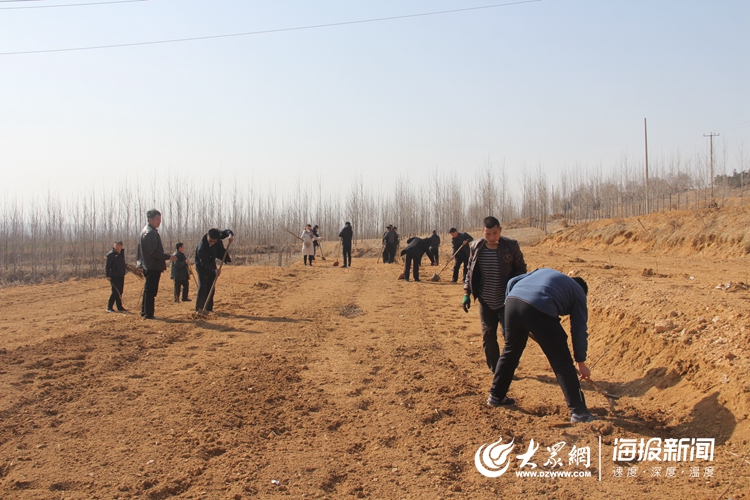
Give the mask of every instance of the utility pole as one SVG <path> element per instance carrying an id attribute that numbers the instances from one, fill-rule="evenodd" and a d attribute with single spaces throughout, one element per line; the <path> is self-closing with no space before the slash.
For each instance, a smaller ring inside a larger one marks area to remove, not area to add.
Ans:
<path id="1" fill-rule="evenodd" d="M 649 194 L 649 182 L 648 159 L 647 134 L 646 118 L 644 118 L 644 136 L 645 158 L 645 176 L 646 198 L 646 214 L 650 213 Z"/>
<path id="2" fill-rule="evenodd" d="M 703 133 L 704 137 L 709 137 L 710 145 L 710 165 L 711 187 L 711 199 L 710 206 L 714 206 L 714 178 L 713 155 L 713 137 L 719 136 L 720 134 L 711 132 L 713 133 L 708 134 L 704 134 Z"/>

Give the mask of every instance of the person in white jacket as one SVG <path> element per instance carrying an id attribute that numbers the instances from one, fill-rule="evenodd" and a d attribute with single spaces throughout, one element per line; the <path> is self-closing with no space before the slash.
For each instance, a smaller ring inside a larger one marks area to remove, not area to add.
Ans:
<path id="1" fill-rule="evenodd" d="M 308 265 L 312 266 L 314 258 L 314 241 L 322 240 L 322 237 L 318 237 L 313 234 L 311 225 L 307 224 L 300 238 L 302 241 L 302 250 L 304 265 Z"/>

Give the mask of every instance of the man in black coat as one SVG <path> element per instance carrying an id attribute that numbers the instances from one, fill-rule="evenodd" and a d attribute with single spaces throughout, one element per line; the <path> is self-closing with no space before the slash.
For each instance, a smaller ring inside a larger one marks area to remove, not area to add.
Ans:
<path id="1" fill-rule="evenodd" d="M 384 263 L 393 263 L 395 260 L 396 251 L 398 240 L 398 236 L 392 225 L 386 226 L 387 230 L 383 236 L 383 241 L 384 249 L 382 255 Z"/>
<path id="2" fill-rule="evenodd" d="M 346 268 L 351 266 L 351 248 L 353 236 L 353 230 L 350 222 L 346 222 L 345 225 L 340 232 L 338 236 L 341 238 L 342 246 L 343 259 L 343 263 L 342 267 Z"/>
<path id="3" fill-rule="evenodd" d="M 439 265 L 439 247 L 441 240 L 438 234 L 437 235 L 437 230 L 433 230 L 433 234 L 429 237 L 430 243 L 430 250 L 434 258 L 434 264 L 435 266 Z"/>
<path id="4" fill-rule="evenodd" d="M 114 312 L 113 305 L 117 304 L 117 310 L 123 312 L 126 310 L 123 306 L 122 301 L 122 295 L 124 288 L 124 279 L 126 272 L 126 263 L 124 255 L 123 241 L 116 241 L 114 248 L 106 255 L 106 277 L 110 282 L 111 288 L 111 292 L 106 311 L 109 312 Z"/>
<path id="5" fill-rule="evenodd" d="M 430 240 L 416 237 L 412 237 L 407 240 L 407 246 L 401 251 L 401 255 L 405 255 L 404 276 L 404 280 L 408 282 L 412 264 L 413 262 L 413 276 L 415 282 L 419 282 L 419 269 L 421 262 L 422 256 L 426 253 L 431 262 L 434 262 L 434 258 L 430 250 Z"/>
<path id="6" fill-rule="evenodd" d="M 162 220 L 161 213 L 155 209 L 147 211 L 147 218 L 148 222 L 141 232 L 137 252 L 137 266 L 143 270 L 145 278 L 141 314 L 146 319 L 154 319 L 154 303 L 158 290 L 161 273 L 166 270 L 166 260 L 175 261 L 176 257 L 164 252 L 162 242 L 158 230 Z"/>
<path id="7" fill-rule="evenodd" d="M 458 232 L 456 228 L 450 228 L 449 233 L 452 238 L 452 253 L 455 254 L 455 261 L 453 270 L 453 274 L 451 282 L 455 283 L 458 279 L 459 270 L 463 264 L 463 281 L 465 280 L 467 272 L 467 268 L 470 252 L 468 244 L 473 240 L 472 236 L 464 232 Z"/>
<path id="8" fill-rule="evenodd" d="M 189 270 L 188 272 L 189 261 L 184 253 L 184 244 L 180 242 L 176 244 L 176 251 L 172 254 L 178 259 L 170 264 L 170 277 L 174 282 L 174 302 L 180 302 L 180 292 L 182 289 L 182 301 L 185 302 L 189 301 L 188 295 L 189 291 Z"/>
<path id="9" fill-rule="evenodd" d="M 213 227 L 202 239 L 196 248 L 195 263 L 199 279 L 199 287 L 196 302 L 196 311 L 200 311 L 204 309 L 204 305 L 206 311 L 213 311 L 213 305 L 214 291 L 209 294 L 215 280 L 220 274 L 221 270 L 217 268 L 216 260 L 227 262 L 232 262 L 227 251 L 226 252 L 222 239 L 228 239 L 230 243 L 233 241 L 233 232 L 228 229 L 221 231 Z"/>

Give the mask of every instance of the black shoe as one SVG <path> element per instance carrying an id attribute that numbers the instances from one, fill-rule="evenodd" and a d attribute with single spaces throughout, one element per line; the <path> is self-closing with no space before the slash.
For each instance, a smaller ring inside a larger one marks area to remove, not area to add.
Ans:
<path id="1" fill-rule="evenodd" d="M 127 312 L 127 309 L 123 308 L 118 308 L 118 312 Z"/>
<path id="2" fill-rule="evenodd" d="M 108 307 L 106 310 L 106 312 L 110 313 L 114 313 L 115 312 L 112 308 Z"/>
<path id="3" fill-rule="evenodd" d="M 182 302 L 190 302 L 193 300 L 188 298 L 184 298 L 183 297 Z"/>
<path id="4" fill-rule="evenodd" d="M 145 319 L 152 320 L 156 319 L 155 316 L 151 315 L 144 315 L 143 318 Z"/>
<path id="5" fill-rule="evenodd" d="M 486 403 L 490 406 L 495 407 L 510 406 L 516 403 L 515 399 L 505 396 L 502 400 L 495 396 L 490 394 Z"/>
<path id="6" fill-rule="evenodd" d="M 573 413 L 570 422 L 573 423 L 587 423 L 596 420 L 596 417 L 591 414 L 587 412 L 588 413 L 579 414 Z"/>
<path id="7" fill-rule="evenodd" d="M 452 280 L 449 282 L 453 283 L 457 283 L 457 280 Z"/>
<path id="8" fill-rule="evenodd" d="M 178 303 L 181 301 L 178 299 L 174 299 L 175 304 L 176 303 Z"/>
<path id="9" fill-rule="evenodd" d="M 414 279 L 414 282 L 420 282 L 422 281 L 418 279 Z"/>

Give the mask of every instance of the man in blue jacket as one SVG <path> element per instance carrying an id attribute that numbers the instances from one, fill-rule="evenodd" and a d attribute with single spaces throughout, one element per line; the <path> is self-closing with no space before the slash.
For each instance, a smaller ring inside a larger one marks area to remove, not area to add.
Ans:
<path id="1" fill-rule="evenodd" d="M 595 419 L 587 408 L 567 341 L 567 335 L 560 323 L 559 316 L 570 315 L 571 334 L 574 356 L 582 379 L 590 379 L 590 370 L 585 364 L 588 346 L 587 319 L 587 284 L 581 277 L 571 278 L 553 269 L 541 268 L 529 273 L 518 276 L 508 281 L 505 308 L 505 345 L 499 360 L 487 404 L 496 407 L 515 404 L 515 399 L 507 397 L 507 392 L 530 333 L 538 343 L 547 357 L 565 397 L 567 405 L 571 411 L 571 423 L 589 422 Z"/>

